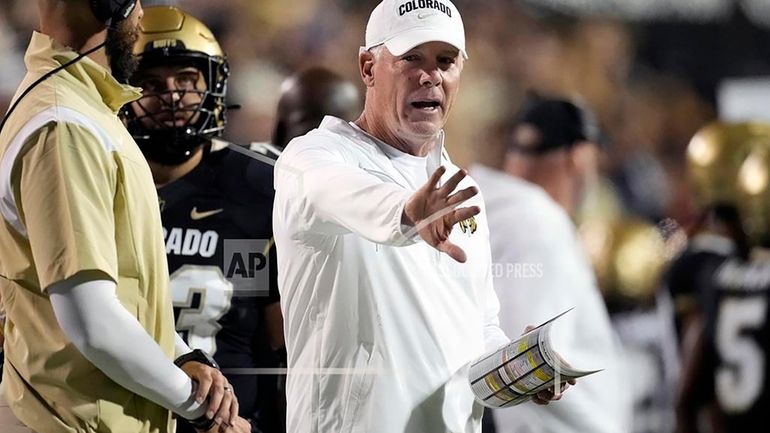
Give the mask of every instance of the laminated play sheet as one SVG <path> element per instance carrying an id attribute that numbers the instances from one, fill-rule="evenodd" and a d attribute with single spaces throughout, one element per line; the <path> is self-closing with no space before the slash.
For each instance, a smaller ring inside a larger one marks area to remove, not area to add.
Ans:
<path id="1" fill-rule="evenodd" d="M 601 370 L 581 371 L 570 367 L 553 348 L 550 339 L 550 327 L 559 318 L 571 310 L 567 310 L 521 336 L 521 337 L 479 360 L 471 366 L 470 373 L 471 386 L 477 400 L 485 406 L 493 408 L 509 407 L 525 402 L 541 391 L 562 383 L 594 373 Z"/>

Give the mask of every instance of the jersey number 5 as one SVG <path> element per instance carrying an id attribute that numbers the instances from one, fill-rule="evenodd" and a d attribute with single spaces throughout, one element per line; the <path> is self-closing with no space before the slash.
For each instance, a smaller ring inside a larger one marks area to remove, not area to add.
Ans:
<path id="1" fill-rule="evenodd" d="M 216 342 L 215 337 L 221 326 L 217 321 L 230 310 L 233 291 L 232 283 L 226 280 L 220 268 L 213 266 L 184 265 L 171 275 L 170 282 L 173 303 L 176 319 L 176 329 L 192 349 L 200 349 L 212 355 L 216 352 Z"/>
<path id="2" fill-rule="evenodd" d="M 717 368 L 715 379 L 716 394 L 721 407 L 728 413 L 743 413 L 752 406 L 763 390 L 766 356 L 754 337 L 746 333 L 757 331 L 763 327 L 767 318 L 767 300 L 764 296 L 738 299 L 725 298 L 720 304 L 717 320 L 716 345 L 720 358 L 725 362 Z"/>

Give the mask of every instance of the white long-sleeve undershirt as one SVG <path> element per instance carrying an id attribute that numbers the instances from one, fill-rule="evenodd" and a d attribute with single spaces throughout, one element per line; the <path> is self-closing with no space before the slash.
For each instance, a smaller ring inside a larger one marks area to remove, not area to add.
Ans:
<path id="1" fill-rule="evenodd" d="M 48 289 L 54 312 L 61 329 L 85 357 L 115 382 L 129 390 L 158 404 L 187 419 L 195 419 L 205 414 L 205 407 L 194 400 L 194 389 L 192 380 L 168 358 L 135 318 L 123 306 L 117 297 L 115 282 L 106 279 L 88 280 L 76 276 L 52 285 Z M 177 334 L 175 345 L 175 354 L 180 355 L 190 350 Z"/>

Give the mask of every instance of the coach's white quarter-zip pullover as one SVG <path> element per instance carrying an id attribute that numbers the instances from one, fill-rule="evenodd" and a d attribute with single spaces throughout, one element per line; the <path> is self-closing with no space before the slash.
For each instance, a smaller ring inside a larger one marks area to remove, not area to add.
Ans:
<path id="1" fill-rule="evenodd" d="M 462 264 L 429 246 L 400 223 L 405 202 L 441 164 L 447 168 L 442 183 L 458 171 L 443 149 L 443 131 L 427 158 L 405 154 L 365 133 L 355 125 L 327 116 L 319 128 L 292 141 L 278 160 L 275 173 L 276 194 L 273 217 L 289 368 L 287 386 L 288 432 L 341 432 L 394 433 L 479 432 L 482 407 L 475 402 L 467 377 L 469 363 L 509 341 L 498 325 L 499 304 L 492 284 L 489 236 L 483 199 L 479 193 L 463 205 L 481 207 L 474 234 L 455 225 L 449 239 L 465 250 L 468 260 Z M 467 176 L 457 190 L 477 184 Z"/>

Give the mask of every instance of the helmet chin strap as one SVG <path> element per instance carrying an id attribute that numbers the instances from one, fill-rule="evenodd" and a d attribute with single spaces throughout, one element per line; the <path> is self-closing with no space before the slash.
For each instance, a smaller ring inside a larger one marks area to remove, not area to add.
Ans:
<path id="1" fill-rule="evenodd" d="M 136 141 L 140 149 L 147 159 L 162 165 L 172 166 L 182 164 L 189 160 L 194 154 L 198 147 L 202 146 L 207 142 L 206 138 L 196 134 L 192 128 L 172 128 L 154 131 L 149 135 L 141 137 L 135 136 Z"/>

